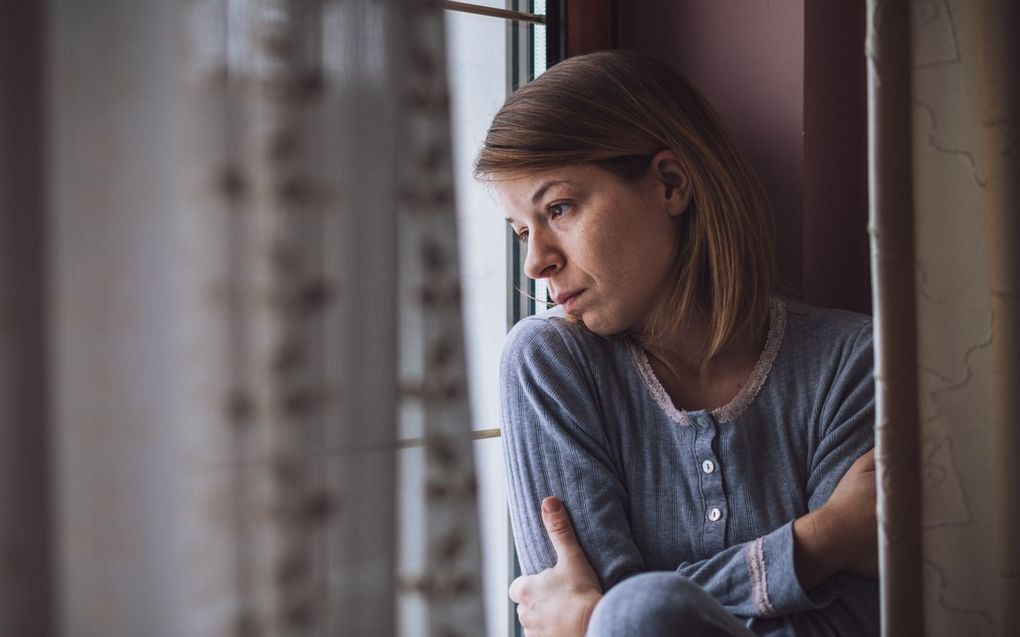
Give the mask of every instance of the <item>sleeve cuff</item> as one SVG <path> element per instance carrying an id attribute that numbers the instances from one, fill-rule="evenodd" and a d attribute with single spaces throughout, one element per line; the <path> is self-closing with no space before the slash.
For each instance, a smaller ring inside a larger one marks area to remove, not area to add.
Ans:
<path id="1" fill-rule="evenodd" d="M 828 583 L 823 583 L 809 594 L 802 589 L 794 568 L 793 523 L 789 522 L 771 533 L 748 543 L 746 556 L 752 587 L 752 598 L 758 615 L 764 617 L 784 615 L 820 609 L 832 602 L 838 596 Z"/>

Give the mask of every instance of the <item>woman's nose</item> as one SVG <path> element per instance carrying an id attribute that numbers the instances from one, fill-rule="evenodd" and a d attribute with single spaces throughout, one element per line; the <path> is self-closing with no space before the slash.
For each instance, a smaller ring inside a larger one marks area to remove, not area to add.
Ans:
<path id="1" fill-rule="evenodd" d="M 540 230 L 529 234 L 527 248 L 527 253 L 524 266 L 525 274 L 532 279 L 550 278 L 552 273 L 563 267 L 563 255 L 553 239 Z"/>

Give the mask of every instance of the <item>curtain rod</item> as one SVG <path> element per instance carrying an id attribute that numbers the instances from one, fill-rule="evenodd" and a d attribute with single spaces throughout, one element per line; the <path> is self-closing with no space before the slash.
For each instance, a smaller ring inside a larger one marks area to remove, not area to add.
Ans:
<path id="1" fill-rule="evenodd" d="M 463 2 L 444 1 L 443 6 L 445 9 L 479 15 L 502 18 L 537 24 L 546 24 L 546 16 L 517 11 L 485 7 Z"/>

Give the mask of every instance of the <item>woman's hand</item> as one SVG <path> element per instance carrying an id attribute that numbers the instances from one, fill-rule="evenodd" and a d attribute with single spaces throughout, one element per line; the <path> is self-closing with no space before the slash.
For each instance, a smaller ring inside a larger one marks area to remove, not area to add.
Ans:
<path id="1" fill-rule="evenodd" d="M 603 595 L 598 580 L 577 541 L 567 512 L 558 499 L 549 496 L 542 503 L 543 521 L 557 556 L 556 566 L 534 575 L 518 577 L 509 588 L 509 596 L 518 606 L 518 617 L 528 637 L 583 637 L 594 607 Z"/>
<path id="2" fill-rule="evenodd" d="M 874 449 L 856 460 L 840 481 L 824 506 L 831 518 L 832 533 L 843 557 L 840 570 L 872 577 L 878 577 L 876 474 Z"/>
<path id="3" fill-rule="evenodd" d="M 871 577 L 878 577 L 878 565 L 876 499 L 876 480 L 874 450 L 870 450 L 854 462 L 837 485 L 825 505 L 795 521 L 794 526 L 795 550 L 795 567 L 802 587 L 807 592 L 836 572 L 843 571 Z"/>

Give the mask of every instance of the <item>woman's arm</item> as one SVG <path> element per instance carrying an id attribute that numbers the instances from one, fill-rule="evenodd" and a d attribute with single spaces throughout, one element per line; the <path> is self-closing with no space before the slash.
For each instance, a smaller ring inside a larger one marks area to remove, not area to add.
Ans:
<path id="1" fill-rule="evenodd" d="M 627 515 L 628 497 L 600 422 L 595 390 L 585 367 L 575 360 L 584 354 L 572 349 L 558 330 L 565 329 L 537 319 L 513 331 L 503 362 L 503 398 L 504 439 L 514 533 L 525 574 L 535 574 L 557 564 L 539 512 L 542 499 L 553 494 L 563 500 L 573 519 L 579 543 L 605 591 L 625 577 L 647 570 L 633 541 Z M 828 556 L 827 543 L 810 544 L 795 533 L 793 521 L 752 541 L 730 547 L 703 561 L 679 565 L 675 572 L 689 578 L 717 598 L 730 613 L 743 616 L 777 616 L 812 610 L 826 605 L 834 596 L 830 590 L 812 591 L 814 579 L 823 580 L 831 571 L 828 563 L 803 587 L 795 563 L 806 566 L 815 555 Z M 863 403 L 832 412 L 823 443 L 811 459 L 811 510 L 821 509 L 853 460 L 871 448 L 871 404 L 865 392 Z M 844 374 L 841 383 L 864 386 L 870 381 L 870 368 L 864 363 L 858 365 L 866 379 Z M 797 532 L 811 530 L 811 525 L 797 524 Z M 804 558 L 804 547 L 820 549 Z"/>
<path id="2" fill-rule="evenodd" d="M 604 591 L 626 577 L 646 570 L 644 561 L 632 538 L 627 510 L 628 496 L 604 428 L 591 370 L 569 334 L 560 333 L 576 328 L 553 319 L 527 319 L 518 323 L 508 338 L 501 365 L 503 438 L 507 475 L 507 490 L 512 526 L 523 574 L 536 574 L 557 564 L 555 552 L 542 522 L 540 511 L 543 499 L 553 495 L 563 502 L 573 521 L 579 542 Z"/>
<path id="3" fill-rule="evenodd" d="M 809 446 L 807 483 L 808 513 L 745 545 L 733 546 L 701 562 L 680 565 L 677 572 L 689 577 L 722 602 L 732 614 L 769 617 L 786 615 L 823 608 L 836 598 L 839 590 L 829 578 L 840 572 L 873 577 L 877 575 L 877 530 L 873 455 L 874 435 L 874 397 L 871 323 L 863 323 L 843 341 L 830 345 L 842 357 L 819 406 L 817 434 Z M 749 595 L 743 578 L 729 578 L 726 572 L 738 572 L 743 560 L 752 573 Z M 749 597 L 754 606 L 747 607 Z"/>
<path id="4" fill-rule="evenodd" d="M 793 527 L 796 569 L 802 588 L 808 590 L 835 573 L 844 570 L 873 574 L 877 569 L 875 509 L 874 452 L 870 451 L 852 465 L 825 506 L 796 520 Z M 542 502 L 542 518 L 557 558 L 556 565 L 537 574 L 517 578 L 510 587 L 509 596 L 517 605 L 518 616 L 529 637 L 581 637 L 586 633 L 589 621 L 603 594 L 597 578 L 578 543 L 567 512 L 557 498 L 549 497 Z"/>
<path id="5" fill-rule="evenodd" d="M 542 518 L 550 540 L 556 552 L 556 565 L 535 575 L 518 577 L 509 588 L 510 599 L 516 603 L 519 620 L 529 637 L 582 637 L 586 632 L 590 618 L 602 595 L 598 580 L 579 545 L 567 512 L 557 498 L 549 497 L 542 502 Z"/>
<path id="6" fill-rule="evenodd" d="M 876 493 L 874 449 L 855 461 L 841 480 L 824 506 L 796 520 L 793 527 L 795 568 L 802 588 L 811 590 L 834 574 L 841 571 L 877 578 L 878 572 Z"/>
<path id="7" fill-rule="evenodd" d="M 877 567 L 875 544 L 874 495 L 875 488 L 873 451 L 869 451 L 852 465 L 825 506 L 798 519 L 794 524 L 794 548 L 797 574 L 803 589 L 808 590 L 840 570 L 873 572 Z M 556 498 L 548 497 L 542 503 L 542 520 L 556 554 L 556 565 L 537 574 L 516 578 L 509 590 L 509 596 L 517 605 L 518 616 L 529 637 L 581 637 L 586 633 L 589 621 L 602 596 L 602 589 L 576 538 L 568 513 Z M 798 526 L 810 530 L 803 536 L 798 536 Z"/>

